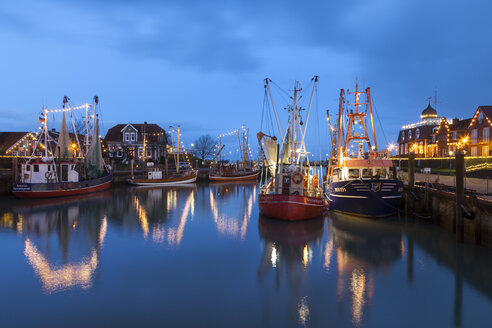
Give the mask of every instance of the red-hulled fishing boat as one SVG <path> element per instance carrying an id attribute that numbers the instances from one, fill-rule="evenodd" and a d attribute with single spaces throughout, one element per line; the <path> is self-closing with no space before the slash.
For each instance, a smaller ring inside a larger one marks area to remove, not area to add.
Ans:
<path id="1" fill-rule="evenodd" d="M 18 198 L 46 198 L 78 195 L 105 190 L 111 187 L 112 179 L 112 173 L 110 167 L 103 162 L 99 134 L 98 121 L 96 113 L 96 106 L 99 99 L 95 96 L 93 105 L 86 104 L 73 108 L 69 106 L 67 97 L 65 97 L 63 109 L 49 110 L 44 108 L 40 121 L 43 125 L 43 133 L 39 133 L 31 155 L 23 159 L 20 166 L 20 173 L 12 189 L 12 193 Z M 76 143 L 71 142 L 66 123 L 65 113 L 68 112 L 74 128 L 71 111 L 86 108 L 86 128 L 83 145 L 80 144 L 78 135 L 74 134 Z M 63 112 L 61 127 L 57 140 L 48 131 L 48 113 Z M 94 106 L 93 125 L 92 132 L 89 126 L 89 107 Z M 88 137 L 91 131 L 93 136 Z M 78 157 L 75 153 L 78 148 Z"/>
<path id="2" fill-rule="evenodd" d="M 306 132 L 312 101 L 316 88 L 318 78 L 316 75 L 313 79 L 313 88 L 305 122 L 303 123 L 300 113 L 301 109 L 298 103 L 299 94 L 301 90 L 297 81 L 295 85 L 293 98 L 293 104 L 288 107 L 290 113 L 289 120 L 289 125 L 284 137 L 277 119 L 277 126 L 282 137 L 282 151 L 280 155 L 276 137 L 268 136 L 262 132 L 258 133 L 258 139 L 262 148 L 265 159 L 262 174 L 262 183 L 258 200 L 260 213 L 269 217 L 285 220 L 302 220 L 315 218 L 321 216 L 324 206 L 322 181 L 317 176 L 322 176 L 321 169 L 310 165 L 304 139 Z M 265 87 L 270 95 L 273 110 L 277 118 L 267 78 Z M 268 174 L 272 178 L 267 178 Z"/>

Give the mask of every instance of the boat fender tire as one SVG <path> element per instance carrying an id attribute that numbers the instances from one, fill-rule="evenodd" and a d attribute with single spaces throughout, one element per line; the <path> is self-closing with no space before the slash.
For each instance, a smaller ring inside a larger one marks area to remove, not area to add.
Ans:
<path id="1" fill-rule="evenodd" d="M 302 175 L 298 172 L 297 172 L 292 176 L 292 180 L 295 184 L 299 184 L 301 183 L 303 179 Z"/>
<path id="2" fill-rule="evenodd" d="M 46 173 L 45 171 L 45 177 L 46 179 L 50 179 L 51 177 L 51 171 L 47 171 Z"/>

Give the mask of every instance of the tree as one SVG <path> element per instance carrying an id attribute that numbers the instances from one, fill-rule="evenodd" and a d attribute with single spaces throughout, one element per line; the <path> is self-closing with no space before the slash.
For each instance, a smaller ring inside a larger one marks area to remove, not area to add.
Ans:
<path id="1" fill-rule="evenodd" d="M 194 151 L 196 152 L 196 156 L 203 160 L 210 158 L 214 155 L 215 155 L 215 150 L 216 142 L 214 138 L 209 135 L 201 135 L 194 143 Z"/>

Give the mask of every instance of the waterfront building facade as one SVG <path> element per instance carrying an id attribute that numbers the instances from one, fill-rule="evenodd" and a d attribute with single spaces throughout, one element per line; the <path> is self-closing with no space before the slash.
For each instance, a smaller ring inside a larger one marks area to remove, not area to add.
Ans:
<path id="1" fill-rule="evenodd" d="M 492 124 L 492 106 L 479 106 L 476 111 L 470 122 L 468 127 L 469 139 L 469 148 L 471 156 L 488 156 L 492 155 L 492 141 L 490 137 L 491 128 Z"/>
<path id="2" fill-rule="evenodd" d="M 156 124 L 147 124 L 146 122 L 142 124 L 133 123 L 123 124 L 119 124 L 109 129 L 104 139 L 108 150 L 108 156 L 111 158 L 126 160 L 132 152 L 135 159 L 144 160 L 152 159 L 156 161 L 166 156 L 166 148 L 168 144 L 167 136 L 165 130 Z"/>
<path id="3" fill-rule="evenodd" d="M 398 140 L 398 147 L 397 151 L 399 156 L 408 156 L 409 152 L 413 152 L 420 157 L 429 157 L 436 156 L 437 152 L 437 147 L 434 135 L 441 121 L 437 114 L 437 111 L 429 105 L 421 112 L 421 121 L 419 122 L 403 126 L 399 133 Z"/>

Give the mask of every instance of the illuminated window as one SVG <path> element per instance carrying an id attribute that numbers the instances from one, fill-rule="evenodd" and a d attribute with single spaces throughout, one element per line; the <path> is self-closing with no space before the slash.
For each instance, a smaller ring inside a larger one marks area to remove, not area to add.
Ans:
<path id="1" fill-rule="evenodd" d="M 358 179 L 359 177 L 359 169 L 349 169 L 349 179 Z"/>
<path id="2" fill-rule="evenodd" d="M 471 156 L 478 156 L 478 151 L 476 146 L 472 147 L 471 148 Z"/>
<path id="3" fill-rule="evenodd" d="M 372 176 L 372 170 L 367 168 L 366 168 L 362 170 L 362 178 L 371 178 Z"/>
<path id="4" fill-rule="evenodd" d="M 471 143 L 477 143 L 478 139 L 478 131 L 477 129 L 473 129 L 471 132 Z"/>
<path id="5" fill-rule="evenodd" d="M 416 139 L 419 139 L 420 137 L 420 130 L 418 127 L 416 130 Z"/>
<path id="6" fill-rule="evenodd" d="M 401 140 L 403 141 L 405 138 L 405 133 L 403 130 L 401 133 Z"/>
<path id="7" fill-rule="evenodd" d="M 483 146 L 482 149 L 482 156 L 489 156 L 489 146 Z"/>
<path id="8" fill-rule="evenodd" d="M 490 131 L 489 127 L 485 127 L 487 128 L 483 128 L 482 133 L 482 141 L 485 142 L 489 142 L 490 136 Z"/>
<path id="9" fill-rule="evenodd" d="M 410 129 L 408 132 L 408 138 L 411 139 L 412 137 L 412 132 Z"/>

